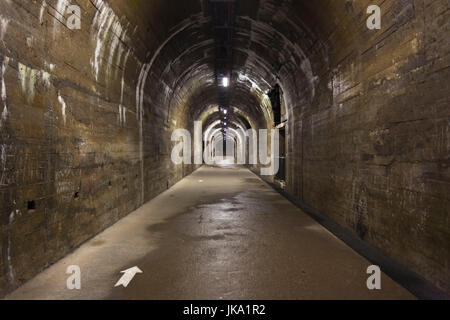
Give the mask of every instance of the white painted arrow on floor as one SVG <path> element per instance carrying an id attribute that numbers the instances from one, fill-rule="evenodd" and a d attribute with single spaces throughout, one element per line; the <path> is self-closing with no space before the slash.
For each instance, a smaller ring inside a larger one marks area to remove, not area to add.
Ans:
<path id="1" fill-rule="evenodd" d="M 136 274 L 140 273 L 144 273 L 136 266 L 127 270 L 122 271 L 121 273 L 125 273 L 124 274 L 121 278 L 116 284 L 115 287 L 117 287 L 121 285 L 126 288 L 131 281 L 132 281 Z"/>

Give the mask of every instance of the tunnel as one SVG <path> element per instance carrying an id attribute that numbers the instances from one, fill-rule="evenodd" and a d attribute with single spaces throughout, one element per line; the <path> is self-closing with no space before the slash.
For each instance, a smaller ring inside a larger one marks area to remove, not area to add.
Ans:
<path id="1" fill-rule="evenodd" d="M 448 299 L 450 292 L 450 129 L 450 90 L 449 1 L 442 0 L 0 0 L 0 297 L 15 299 L 338 299 Z M 67 266 L 78 266 L 82 276 L 82 290 L 66 289 Z M 137 265 L 139 271 L 129 286 L 114 287 L 122 271 Z M 382 288 L 366 287 L 370 266 L 380 267 Z"/>

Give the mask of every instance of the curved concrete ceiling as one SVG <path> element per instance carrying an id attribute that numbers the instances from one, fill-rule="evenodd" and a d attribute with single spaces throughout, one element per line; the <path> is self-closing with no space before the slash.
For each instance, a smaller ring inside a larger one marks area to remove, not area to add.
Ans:
<path id="1" fill-rule="evenodd" d="M 233 48 L 232 78 L 229 90 L 230 94 L 230 106 L 243 110 L 262 127 L 271 122 L 271 112 L 270 103 L 265 93 L 278 82 L 286 95 L 287 102 L 291 107 L 303 99 L 310 99 L 314 97 L 318 78 L 315 63 L 325 57 L 326 45 L 319 41 L 318 34 L 325 32 L 317 29 L 319 19 L 322 28 L 326 28 L 331 22 L 326 22 L 326 12 L 330 10 L 343 10 L 333 5 L 333 1 L 314 1 L 248 0 L 237 2 Z M 156 78 L 159 83 L 159 90 L 152 94 L 152 101 L 165 101 L 169 112 L 167 119 L 185 117 L 187 113 L 194 113 L 198 116 L 212 104 L 218 104 L 218 84 L 215 76 L 214 41 L 211 23 L 210 5 L 207 0 L 189 0 L 172 3 L 165 1 L 152 1 L 136 0 L 131 2 L 129 9 L 135 9 L 146 33 L 138 35 L 147 38 L 142 42 L 146 48 L 146 60 L 151 64 L 146 75 L 154 91 Z M 310 97 L 298 97 L 299 88 L 307 86 Z M 316 61 L 309 61 L 310 50 L 315 50 Z M 115 0 L 115 5 L 120 7 L 125 12 L 124 4 Z M 300 73 L 305 81 L 297 80 Z"/>

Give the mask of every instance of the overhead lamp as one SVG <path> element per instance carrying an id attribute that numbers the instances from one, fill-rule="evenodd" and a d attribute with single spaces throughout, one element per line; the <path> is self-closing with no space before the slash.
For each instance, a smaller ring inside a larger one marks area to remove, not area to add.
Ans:
<path id="1" fill-rule="evenodd" d="M 229 79 L 228 77 L 224 77 L 222 80 L 222 83 L 223 87 L 228 87 L 229 85 Z"/>

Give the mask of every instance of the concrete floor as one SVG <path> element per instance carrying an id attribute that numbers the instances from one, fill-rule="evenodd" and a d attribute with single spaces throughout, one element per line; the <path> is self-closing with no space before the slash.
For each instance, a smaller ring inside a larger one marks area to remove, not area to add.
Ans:
<path id="1" fill-rule="evenodd" d="M 382 276 L 382 291 L 369 291 L 366 286 L 366 269 L 371 264 L 272 189 L 247 169 L 230 167 L 222 168 L 203 167 L 196 172 L 79 248 L 11 294 L 6 299 L 414 299 L 412 295 L 385 275 Z M 66 287 L 66 268 L 70 265 L 80 265 L 82 273 L 82 289 L 70 291 Z M 121 276 L 120 271 L 137 266 L 144 272 L 137 275 L 127 288 L 114 286 Z"/>

